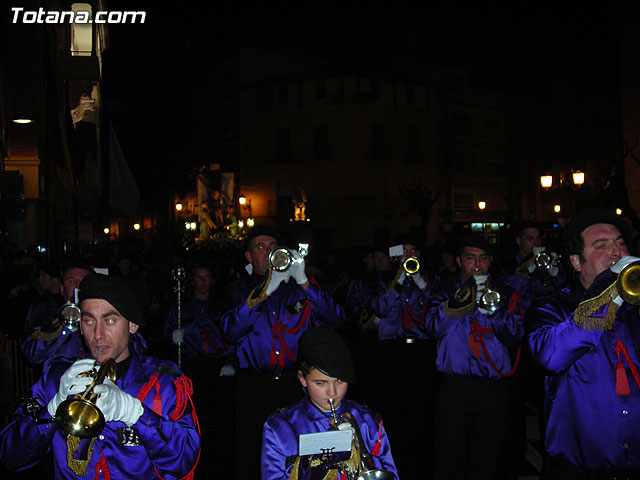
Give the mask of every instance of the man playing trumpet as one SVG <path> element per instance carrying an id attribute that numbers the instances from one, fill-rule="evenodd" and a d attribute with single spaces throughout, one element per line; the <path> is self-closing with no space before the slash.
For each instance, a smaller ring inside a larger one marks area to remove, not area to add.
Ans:
<path id="1" fill-rule="evenodd" d="M 55 359 L 47 363 L 40 381 L 32 387 L 32 398 L 20 405 L 10 423 L 0 434 L 0 459 L 9 470 L 22 471 L 36 464 L 49 451 L 53 451 L 56 480 L 82 477 L 102 479 L 151 479 L 161 475 L 166 478 L 180 478 L 190 473 L 196 464 L 200 442 L 197 421 L 191 400 L 191 384 L 172 363 L 138 354 L 131 348 L 130 338 L 145 321 L 133 291 L 122 279 L 92 273 L 85 277 L 80 285 L 79 295 L 81 312 L 80 330 L 91 357 L 72 362 L 65 359 Z M 67 423 L 59 407 L 69 396 L 83 393 L 94 380 L 87 372 L 111 359 L 116 361 L 116 382 L 107 379 L 91 388 L 97 398 L 94 405 L 104 420 L 104 430 L 87 435 L 76 427 L 93 420 L 82 417 L 81 412 Z"/>
<path id="2" fill-rule="evenodd" d="M 534 302 L 527 315 L 527 325 L 530 329 L 528 341 L 535 363 L 545 371 L 546 460 L 542 475 L 542 479 L 640 478 L 640 378 L 638 374 L 640 337 L 640 321 L 636 299 L 626 297 L 625 289 L 637 294 L 637 280 L 619 289 L 616 280 L 625 267 L 640 259 L 629 256 L 627 241 L 630 237 L 630 230 L 626 222 L 612 212 L 599 208 L 589 208 L 579 213 L 564 232 L 566 252 L 577 277 L 575 282 L 563 290 Z"/>
<path id="3" fill-rule="evenodd" d="M 292 260 L 289 268 L 281 271 L 271 266 L 269 258 L 272 251 L 277 250 L 284 254 L 284 250 L 275 248 L 281 245 L 280 235 L 271 228 L 264 226 L 256 226 L 248 234 L 245 256 L 251 267 L 251 274 L 230 285 L 226 293 L 227 310 L 221 319 L 221 329 L 226 342 L 235 346 L 239 369 L 236 391 L 236 479 L 241 480 L 254 480 L 259 475 L 260 435 L 265 418 L 277 408 L 288 402 L 298 394 L 295 377 L 295 365 L 299 338 L 308 329 L 319 325 L 331 328 L 339 328 L 344 318 L 344 311 L 328 294 L 307 278 L 304 257 L 300 252 L 286 249 Z"/>
<path id="4" fill-rule="evenodd" d="M 468 478 L 491 480 L 497 478 L 496 471 L 500 451 L 508 424 L 510 412 L 510 393 L 504 379 L 514 373 L 516 364 L 512 364 L 510 353 L 518 348 L 524 331 L 518 292 L 505 286 L 492 284 L 489 274 L 492 258 L 490 244 L 480 235 L 468 235 L 460 237 L 457 261 L 461 268 L 461 275 L 455 291 L 433 290 L 424 330 L 438 341 L 436 366 L 444 375 L 436 400 L 436 450 L 435 479 Z"/>

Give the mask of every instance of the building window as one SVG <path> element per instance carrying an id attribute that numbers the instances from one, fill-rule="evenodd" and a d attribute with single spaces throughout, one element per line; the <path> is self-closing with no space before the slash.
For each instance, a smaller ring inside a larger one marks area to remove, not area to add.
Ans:
<path id="1" fill-rule="evenodd" d="M 289 90 L 288 86 L 280 86 L 278 89 L 278 102 L 281 104 L 288 103 L 289 99 Z"/>
<path id="2" fill-rule="evenodd" d="M 413 86 L 408 84 L 406 86 L 406 102 L 409 103 L 414 103 L 415 101 L 415 90 Z"/>
<path id="3" fill-rule="evenodd" d="M 72 56 L 91 56 L 93 52 L 93 34 L 92 23 L 71 23 L 71 43 L 70 47 Z M 90 4 L 86 3 L 75 3 L 71 5 L 71 10 L 74 12 L 88 12 L 88 17 L 92 19 L 92 8 Z"/>
<path id="4" fill-rule="evenodd" d="M 319 81 L 315 83 L 315 99 L 319 100 L 324 99 L 326 99 L 327 95 L 326 81 Z"/>
<path id="5" fill-rule="evenodd" d="M 372 126 L 372 155 L 374 160 L 380 160 L 385 158 L 385 126 L 382 124 L 377 124 L 373 123 Z"/>
<path id="6" fill-rule="evenodd" d="M 420 140 L 420 131 L 419 127 L 415 126 L 409 126 L 407 133 L 407 155 L 409 161 L 418 161 L 420 158 L 420 151 L 421 147 Z"/>
<path id="7" fill-rule="evenodd" d="M 474 195 L 466 193 L 458 193 L 454 192 L 452 200 L 453 200 L 453 210 L 472 210 L 475 208 Z"/>
<path id="8" fill-rule="evenodd" d="M 471 117 L 468 113 L 462 112 L 452 112 L 449 118 L 450 126 L 458 128 L 467 128 L 471 127 Z"/>
<path id="9" fill-rule="evenodd" d="M 378 99 L 379 97 L 379 82 L 375 81 L 372 81 L 370 82 L 371 94 L 374 99 Z"/>
<path id="10" fill-rule="evenodd" d="M 328 125 L 324 124 L 322 125 L 317 125 L 313 127 L 313 159 L 316 161 L 324 161 L 329 159 L 329 144 Z"/>
<path id="11" fill-rule="evenodd" d="M 258 90 L 258 113 L 269 113 L 273 111 L 273 89 L 270 85 L 266 87 L 263 87 Z"/>
<path id="12" fill-rule="evenodd" d="M 292 160 L 291 133 L 289 128 L 280 128 L 276 130 L 276 139 L 277 163 L 290 163 Z"/>

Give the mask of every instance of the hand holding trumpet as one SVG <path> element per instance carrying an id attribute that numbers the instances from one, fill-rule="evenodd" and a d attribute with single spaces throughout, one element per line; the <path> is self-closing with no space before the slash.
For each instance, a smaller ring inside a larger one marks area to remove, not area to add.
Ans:
<path id="1" fill-rule="evenodd" d="M 93 378 L 86 374 L 94 368 L 96 363 L 94 359 L 80 359 L 73 363 L 63 374 L 60 380 L 59 389 L 55 396 L 51 399 L 47 405 L 47 409 L 52 418 L 55 416 L 58 406 L 70 396 L 84 392 L 89 385 L 93 382 Z"/>

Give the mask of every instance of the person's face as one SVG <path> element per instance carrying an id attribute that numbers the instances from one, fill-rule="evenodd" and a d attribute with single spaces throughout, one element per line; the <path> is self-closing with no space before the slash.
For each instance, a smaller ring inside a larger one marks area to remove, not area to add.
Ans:
<path id="1" fill-rule="evenodd" d="M 487 275 L 491 264 L 492 257 L 484 250 L 477 248 L 466 246 L 460 256 L 456 260 L 461 269 L 461 276 L 465 281 L 474 275 Z"/>
<path id="2" fill-rule="evenodd" d="M 385 253 L 380 251 L 376 251 L 373 255 L 374 264 L 376 272 L 382 272 L 391 270 L 391 262 L 389 256 Z"/>
<path id="3" fill-rule="evenodd" d="M 516 238 L 516 242 L 519 246 L 519 250 L 522 256 L 526 256 L 530 254 L 534 247 L 541 247 L 542 243 L 540 232 L 537 228 L 528 228 L 523 230 L 522 235 Z"/>
<path id="4" fill-rule="evenodd" d="M 56 278 L 50 276 L 46 273 L 42 271 L 39 272 L 38 282 L 40 287 L 43 291 L 48 292 L 55 293 L 58 289 Z"/>
<path id="5" fill-rule="evenodd" d="M 128 259 L 120 259 L 116 264 L 122 275 L 129 275 L 131 271 L 131 261 Z"/>
<path id="6" fill-rule="evenodd" d="M 403 247 L 403 255 L 402 259 L 410 257 L 420 258 L 420 249 L 418 248 L 414 245 L 408 244 L 404 244 Z"/>
<path id="7" fill-rule="evenodd" d="M 277 245 L 276 239 L 267 235 L 259 235 L 253 239 L 249 250 L 245 252 L 245 256 L 248 262 L 252 264 L 254 272 L 258 275 L 265 275 L 269 268 L 268 259 L 270 253 Z"/>
<path id="8" fill-rule="evenodd" d="M 138 325 L 128 321 L 106 300 L 98 299 L 88 299 L 81 302 L 81 312 L 80 329 L 86 344 L 93 358 L 101 363 L 110 358 L 119 363 L 130 355 L 129 346 L 130 335 L 135 333 L 138 329 Z"/>
<path id="9" fill-rule="evenodd" d="M 330 377 L 322 373 L 313 367 L 310 372 L 305 376 L 298 370 L 298 378 L 301 384 L 307 391 L 310 401 L 317 407 L 323 411 L 330 411 L 329 399 L 333 399 L 335 408 L 337 408 L 347 392 L 348 387 L 348 383 L 334 377 Z"/>
<path id="10" fill-rule="evenodd" d="M 584 242 L 584 247 L 582 255 L 571 255 L 570 260 L 573 267 L 579 274 L 580 281 L 585 288 L 589 287 L 597 275 L 609 268 L 623 256 L 630 255 L 624 239 L 618 228 L 610 224 L 595 224 L 586 228 L 581 235 Z"/>
<path id="11" fill-rule="evenodd" d="M 211 286 L 211 274 L 209 270 L 205 268 L 199 268 L 195 270 L 193 278 L 194 290 L 197 295 L 201 296 L 205 296 L 209 294 Z"/>
<path id="12" fill-rule="evenodd" d="M 60 288 L 60 293 L 63 297 L 65 301 L 74 301 L 74 289 L 79 287 L 82 280 L 89 272 L 88 270 L 81 268 L 75 268 L 75 267 L 67 270 L 64 274 Z"/>
<path id="13" fill-rule="evenodd" d="M 363 262 L 365 266 L 365 271 L 369 272 L 373 271 L 375 267 L 372 253 L 366 253 L 363 259 Z"/>

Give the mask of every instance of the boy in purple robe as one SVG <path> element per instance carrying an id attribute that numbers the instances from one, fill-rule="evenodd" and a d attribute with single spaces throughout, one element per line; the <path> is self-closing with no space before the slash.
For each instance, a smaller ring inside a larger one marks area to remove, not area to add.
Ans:
<path id="1" fill-rule="evenodd" d="M 297 377 L 305 392 L 305 397 L 290 407 L 279 410 L 265 422 L 263 433 L 262 462 L 262 480 L 303 479 L 346 479 L 347 472 L 362 471 L 361 465 L 366 465 L 366 469 L 382 471 L 384 476 L 378 478 L 399 479 L 392 455 L 389 442 L 380 417 L 365 406 L 345 398 L 350 383 L 355 383 L 356 375 L 349 349 L 344 341 L 335 331 L 325 328 L 315 328 L 307 331 L 300 337 Z M 304 434 L 316 434 L 338 430 L 351 432 L 351 447 L 341 451 L 310 452 L 300 456 L 300 436 Z"/>

